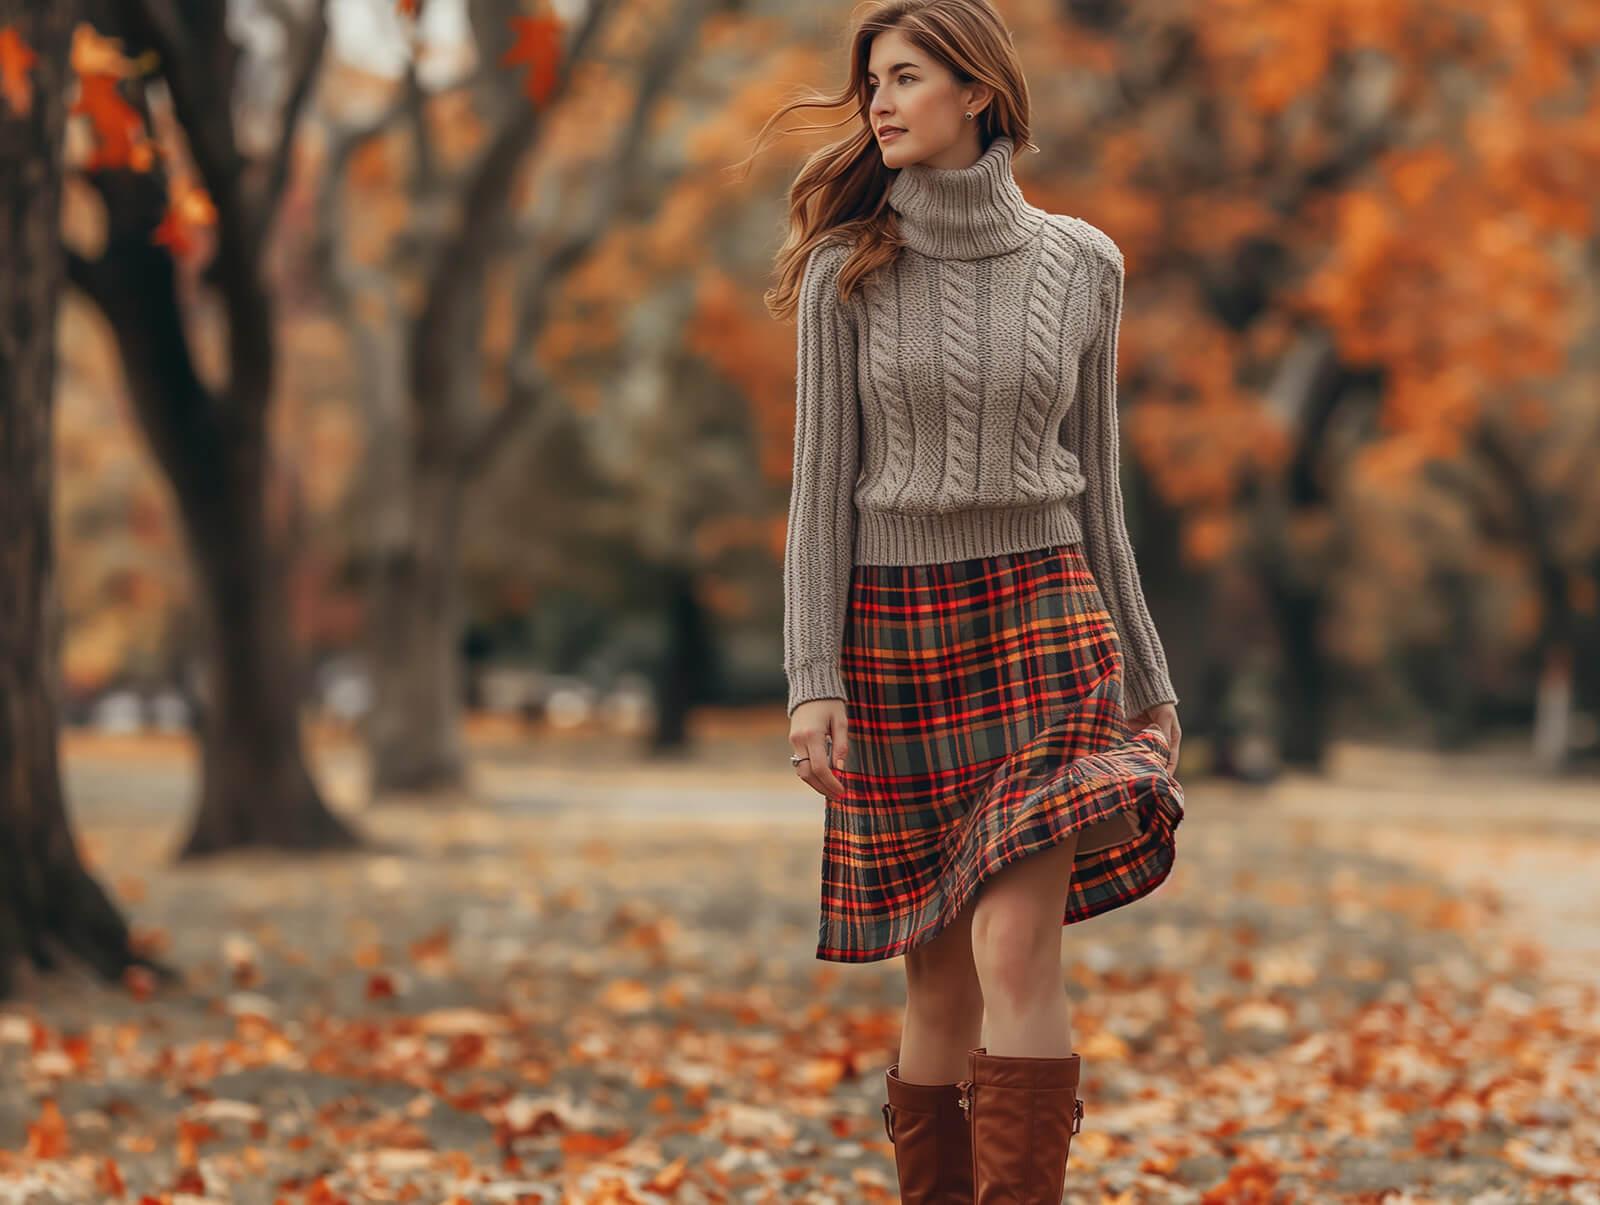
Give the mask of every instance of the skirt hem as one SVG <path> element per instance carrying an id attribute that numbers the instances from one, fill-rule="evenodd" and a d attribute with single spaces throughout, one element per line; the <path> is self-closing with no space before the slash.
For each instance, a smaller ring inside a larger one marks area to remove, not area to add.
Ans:
<path id="1" fill-rule="evenodd" d="M 843 964 L 881 961 L 900 956 L 933 940 L 962 912 L 984 883 L 1000 871 L 1025 857 L 1059 845 L 1067 837 L 1129 812 L 1136 831 L 1124 841 L 1092 851 L 1096 860 L 1137 841 L 1154 849 L 1139 867 L 1148 873 L 1133 883 L 1121 880 L 1128 890 L 1077 913 L 1069 910 L 1063 914 L 1062 926 L 1078 923 L 1148 897 L 1169 877 L 1177 859 L 1175 833 L 1183 817 L 1182 803 L 1167 790 L 1157 787 L 1134 798 L 1124 800 L 1094 814 L 1074 816 L 1049 827 L 1042 836 L 1022 844 L 1011 843 L 1015 833 L 1041 812 L 1054 815 L 1051 805 L 1030 805 L 995 846 L 1001 851 L 994 862 L 972 880 L 934 924 L 878 949 L 854 950 L 817 944 L 815 959 Z M 1072 781 L 1072 765 L 1060 778 L 1035 792 L 1040 799 L 1060 795 L 1096 795 L 1109 789 L 1114 792 L 1126 785 L 1126 779 L 1110 774 Z M 1076 808 L 1061 807 L 1061 814 L 1084 810 L 1081 797 Z M 1088 761 L 1099 755 L 1091 754 L 1080 760 Z"/>

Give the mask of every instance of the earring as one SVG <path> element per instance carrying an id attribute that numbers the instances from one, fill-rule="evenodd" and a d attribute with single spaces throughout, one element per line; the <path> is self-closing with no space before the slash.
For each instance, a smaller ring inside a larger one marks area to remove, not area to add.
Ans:
<path id="1" fill-rule="evenodd" d="M 973 119 L 974 115 L 970 110 L 965 113 L 965 119 L 969 121 Z"/>

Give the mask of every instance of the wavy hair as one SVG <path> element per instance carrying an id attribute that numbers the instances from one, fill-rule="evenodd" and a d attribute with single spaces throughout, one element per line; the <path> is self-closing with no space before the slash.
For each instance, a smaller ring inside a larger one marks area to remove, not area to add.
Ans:
<path id="1" fill-rule="evenodd" d="M 763 295 L 770 314 L 781 319 L 794 314 L 807 258 L 817 246 L 836 240 L 854 247 L 839 274 L 839 299 L 846 302 L 867 275 L 894 261 L 901 245 L 897 216 L 886 200 L 897 169 L 885 167 L 871 126 L 868 69 L 873 38 L 893 28 L 965 84 L 980 82 L 993 89 L 993 100 L 978 114 L 980 143 L 985 148 L 999 135 L 1011 136 L 1017 148 L 1039 149 L 1029 140 L 1030 96 L 1010 32 L 989 0 L 873 0 L 851 21 L 849 80 L 834 94 L 811 90 L 779 108 L 764 124 L 746 164 L 765 146 L 777 121 L 796 109 L 851 110 L 836 122 L 803 125 L 786 133 L 826 130 L 853 122 L 850 135 L 813 152 L 790 185 L 788 234 L 775 259 L 777 283 Z"/>

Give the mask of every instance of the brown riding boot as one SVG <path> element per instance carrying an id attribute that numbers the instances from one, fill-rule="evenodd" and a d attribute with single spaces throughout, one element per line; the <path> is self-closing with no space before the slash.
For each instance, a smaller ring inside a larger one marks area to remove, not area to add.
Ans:
<path id="1" fill-rule="evenodd" d="M 960 1083 L 960 1106 L 968 1112 L 973 1152 L 975 1205 L 1062 1205 L 1071 1136 L 1079 1131 L 1084 1103 L 1076 1097 L 1081 1060 L 1077 1052 L 1064 1057 L 995 1056 L 980 1047 L 968 1051 L 969 1077 Z"/>
<path id="2" fill-rule="evenodd" d="M 970 1131 L 964 1111 L 959 1105 L 957 1083 L 916 1084 L 898 1078 L 898 1061 L 886 1071 L 887 1102 L 882 1107 L 885 1129 L 894 1147 L 900 1200 L 908 1205 L 973 1205 L 973 1173 Z"/>

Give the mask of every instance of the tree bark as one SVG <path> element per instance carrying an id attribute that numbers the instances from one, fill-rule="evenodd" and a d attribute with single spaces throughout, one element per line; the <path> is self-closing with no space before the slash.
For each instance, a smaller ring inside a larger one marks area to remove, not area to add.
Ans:
<path id="1" fill-rule="evenodd" d="M 136 962 L 125 921 L 100 885 L 84 868 L 66 816 L 58 755 L 60 613 L 56 598 L 52 525 L 55 322 L 65 272 L 59 238 L 67 53 L 76 15 L 71 4 L 29 7 L 16 0 L 0 0 L 0 27 L 12 26 L 39 56 L 31 74 L 31 111 L 21 115 L 0 99 L 0 291 L 0 606 L 0 997 L 11 993 L 21 961 L 49 970 L 64 952 L 111 979 Z"/>

